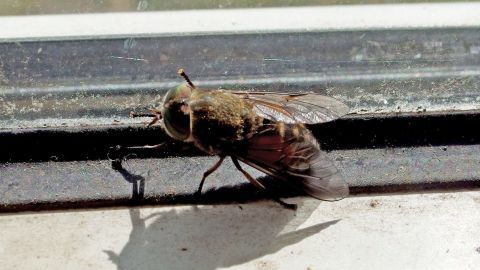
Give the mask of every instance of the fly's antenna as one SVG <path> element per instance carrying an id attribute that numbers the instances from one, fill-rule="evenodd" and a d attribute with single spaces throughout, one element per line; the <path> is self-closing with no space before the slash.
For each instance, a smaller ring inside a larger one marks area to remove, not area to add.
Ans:
<path id="1" fill-rule="evenodd" d="M 196 87 L 191 81 L 183 69 L 179 69 L 177 73 L 182 77 L 183 77 L 188 84 L 191 88 L 195 89 Z"/>

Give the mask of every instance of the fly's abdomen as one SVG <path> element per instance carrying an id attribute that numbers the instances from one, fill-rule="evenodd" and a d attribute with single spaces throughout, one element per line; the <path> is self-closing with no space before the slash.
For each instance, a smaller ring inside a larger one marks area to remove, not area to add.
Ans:
<path id="1" fill-rule="evenodd" d="M 261 126 L 253 137 L 240 146 L 236 156 L 240 160 L 272 176 L 280 178 L 290 184 L 292 188 L 303 191 L 309 195 L 316 198 L 329 201 L 342 199 L 348 195 L 348 185 L 344 182 L 333 163 L 321 149 L 315 138 L 309 130 L 301 124 L 286 124 L 278 122 Z"/>

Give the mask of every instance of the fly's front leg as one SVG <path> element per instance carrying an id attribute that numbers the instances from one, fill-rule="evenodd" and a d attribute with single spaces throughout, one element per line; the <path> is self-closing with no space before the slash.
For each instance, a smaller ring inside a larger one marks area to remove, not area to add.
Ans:
<path id="1" fill-rule="evenodd" d="M 112 168 L 116 170 L 121 170 L 122 168 L 122 162 L 128 154 L 126 153 L 129 149 L 130 151 L 147 150 L 157 150 L 162 148 L 165 144 L 166 143 L 161 143 L 159 144 L 153 145 L 135 146 L 125 147 L 118 145 L 114 147 L 111 147 L 110 150 L 107 155 L 108 157 L 112 162 Z"/>
<path id="2" fill-rule="evenodd" d="M 150 108 L 152 109 L 149 109 L 150 113 L 140 113 L 130 112 L 130 117 L 134 118 L 139 117 L 152 117 L 153 119 L 147 125 L 147 127 L 149 127 L 155 124 L 162 119 L 162 114 L 160 110 L 154 108 Z"/>
<path id="3" fill-rule="evenodd" d="M 266 188 L 264 188 L 266 187 L 253 177 L 241 167 L 237 159 L 233 157 L 231 157 L 232 161 L 237 169 L 247 178 L 247 180 L 255 186 L 263 190 L 276 202 L 288 209 L 294 210 L 298 209 L 296 204 L 290 204 L 283 201 L 276 196 L 270 193 Z"/>
<path id="4" fill-rule="evenodd" d="M 209 169 L 205 172 L 204 173 L 202 179 L 200 183 L 197 191 L 196 194 L 197 197 L 200 197 L 203 187 L 205 181 L 208 176 L 218 169 L 220 165 L 221 165 L 225 158 L 225 156 L 220 156 L 220 159 Z"/>
<path id="5" fill-rule="evenodd" d="M 161 144 L 139 146 L 123 147 L 119 145 L 110 148 L 109 152 L 108 152 L 107 156 L 112 162 L 112 168 L 116 170 L 122 170 L 122 163 L 123 159 L 127 156 L 126 153 L 127 150 L 135 151 L 142 150 L 150 150 L 161 149 L 165 143 L 159 143 Z M 134 118 L 137 117 L 151 117 L 153 118 L 147 126 L 149 127 L 154 124 L 155 124 L 162 119 L 162 114 L 160 110 L 153 108 L 149 109 L 149 113 L 140 113 L 130 112 L 130 117 Z"/>

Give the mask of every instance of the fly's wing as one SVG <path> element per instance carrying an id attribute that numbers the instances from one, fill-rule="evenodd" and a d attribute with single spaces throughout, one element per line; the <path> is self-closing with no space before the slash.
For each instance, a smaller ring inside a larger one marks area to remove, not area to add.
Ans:
<path id="1" fill-rule="evenodd" d="M 234 94 L 243 96 L 245 100 L 249 101 L 252 105 L 255 112 L 260 116 L 269 120 L 293 124 L 294 123 L 302 123 L 311 124 L 322 123 L 334 120 L 348 113 L 349 109 L 345 104 L 333 98 L 312 93 L 285 93 L 263 92 L 247 92 L 235 91 Z"/>
<path id="2" fill-rule="evenodd" d="M 348 185 L 343 180 L 337 169 L 320 148 L 311 132 L 302 125 L 284 125 L 280 128 L 275 124 L 261 126 L 261 130 L 248 140 L 244 148 L 236 153 L 236 157 L 243 162 L 265 173 L 275 177 L 283 179 L 295 187 L 304 191 L 309 195 L 318 199 L 330 201 L 340 200 L 348 195 L 349 191 Z"/>

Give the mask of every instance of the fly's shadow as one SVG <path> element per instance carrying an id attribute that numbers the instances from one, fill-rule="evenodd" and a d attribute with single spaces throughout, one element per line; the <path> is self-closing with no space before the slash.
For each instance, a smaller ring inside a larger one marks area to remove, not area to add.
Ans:
<path id="1" fill-rule="evenodd" d="M 141 175 L 132 173 L 123 167 L 122 163 L 118 162 L 117 164 L 116 160 L 112 161 L 112 168 L 119 172 L 121 174 L 125 181 L 126 181 L 132 185 L 132 202 L 133 204 L 137 204 L 143 201 L 144 199 L 145 183 L 145 179 L 146 178 Z"/>
<path id="2" fill-rule="evenodd" d="M 229 185 L 209 190 L 203 194 L 200 192 L 204 181 L 207 176 L 216 169 L 223 159 L 221 159 L 215 166 L 204 174 L 197 192 L 190 192 L 175 195 L 175 202 L 192 203 L 219 203 L 235 201 L 242 202 L 263 199 L 271 199 L 288 209 L 295 210 L 296 206 L 292 204 L 285 203 L 278 198 L 283 197 L 288 198 L 304 194 L 288 185 L 281 185 L 286 183 L 270 176 L 266 176 L 255 178 L 255 182 L 261 183 L 262 189 L 253 185 L 245 183 L 239 183 L 233 186 Z M 132 203 L 146 203 L 149 199 L 144 199 L 145 178 L 141 175 L 133 173 L 124 166 L 126 160 L 130 157 L 138 157 L 138 152 L 155 150 L 164 144 L 151 147 L 126 147 L 120 146 L 112 147 L 108 155 L 113 169 L 120 173 L 125 180 L 132 185 Z M 161 195 L 161 198 L 157 197 L 154 201 L 172 202 L 171 199 Z M 240 166 L 241 172 L 246 173 Z M 236 167 L 239 168 L 238 161 Z M 247 173 L 250 178 L 252 177 Z"/>
<path id="3" fill-rule="evenodd" d="M 104 250 L 110 261 L 114 263 L 118 269 L 143 269 L 147 270 L 166 269 L 187 269 L 210 270 L 240 265 L 277 252 L 310 237 L 314 237 L 330 226 L 335 226 L 340 220 L 336 219 L 327 221 L 306 227 L 302 226 L 311 216 L 321 202 L 313 199 L 296 199 L 299 206 L 298 212 L 291 211 L 269 202 L 265 202 L 257 204 L 233 205 L 220 207 L 208 206 L 198 208 L 192 207 L 168 208 L 129 208 L 132 227 L 128 240 L 120 250 Z M 323 244 L 320 242 L 314 242 L 313 246 Z"/>

